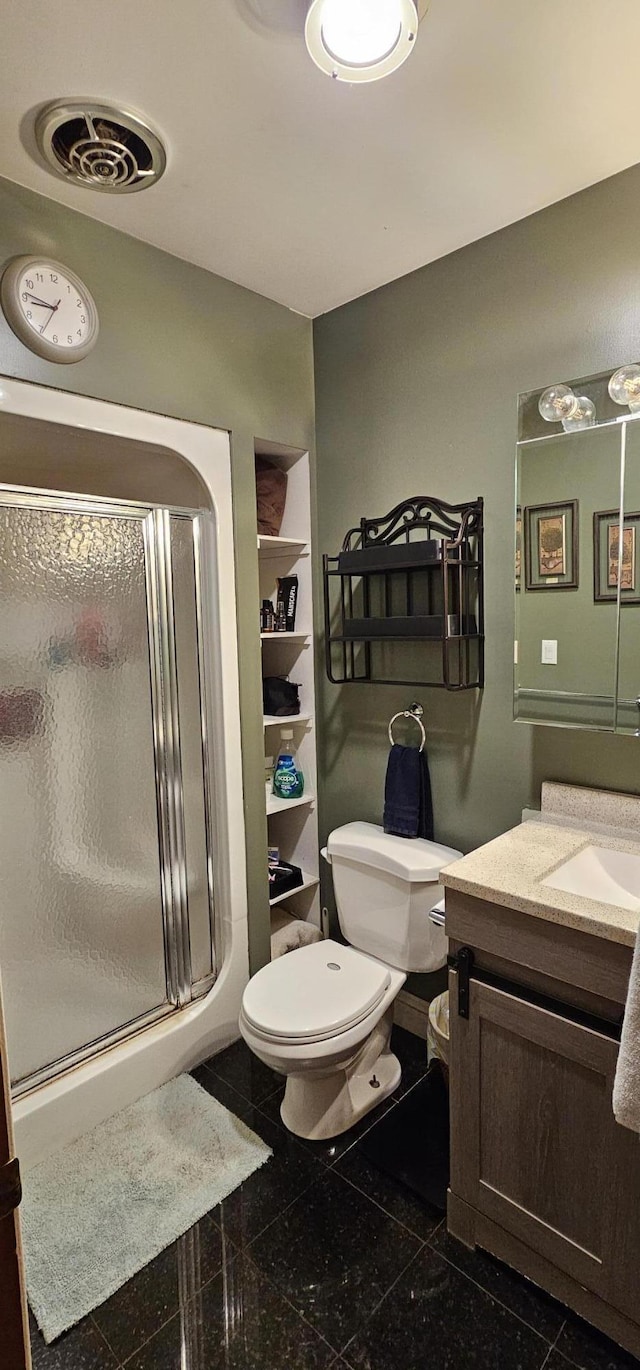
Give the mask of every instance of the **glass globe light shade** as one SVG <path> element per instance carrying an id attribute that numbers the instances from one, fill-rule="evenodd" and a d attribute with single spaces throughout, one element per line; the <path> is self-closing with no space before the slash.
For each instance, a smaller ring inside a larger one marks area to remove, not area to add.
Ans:
<path id="1" fill-rule="evenodd" d="M 539 413 L 546 422 L 561 422 L 570 417 L 576 412 L 578 405 L 578 400 L 570 386 L 563 384 L 557 384 L 546 389 L 540 397 L 538 404 Z"/>
<path id="2" fill-rule="evenodd" d="M 562 426 L 565 432 L 577 431 L 593 426 L 596 421 L 596 406 L 588 396 L 578 396 L 576 400 L 576 408 L 571 414 L 562 419 Z"/>
<path id="3" fill-rule="evenodd" d="M 380 60 L 390 53 L 399 39 L 401 28 L 401 8 L 399 0 L 325 0 L 322 15 L 322 35 L 327 50 L 338 60 L 351 65 L 367 65 Z"/>
<path id="4" fill-rule="evenodd" d="M 609 381 L 608 386 L 609 395 L 616 404 L 623 406 L 628 405 L 630 409 L 635 410 L 640 404 L 640 364 L 631 364 L 619 368 L 614 372 Z"/>
<path id="5" fill-rule="evenodd" d="M 419 20 L 416 0 L 310 0 L 305 26 L 305 37 L 308 50 L 317 66 L 335 79 L 352 82 L 365 82 L 375 80 L 390 73 L 404 62 L 415 46 Z"/>

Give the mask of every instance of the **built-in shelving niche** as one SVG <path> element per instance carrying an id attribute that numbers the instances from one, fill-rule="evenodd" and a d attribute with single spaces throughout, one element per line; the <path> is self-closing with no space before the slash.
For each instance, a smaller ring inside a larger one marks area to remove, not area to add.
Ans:
<path id="1" fill-rule="evenodd" d="M 323 557 L 326 671 L 332 683 L 416 684 L 455 691 L 481 688 L 484 682 L 483 565 L 483 500 L 454 505 L 423 495 L 404 501 L 382 517 L 363 519 L 346 533 L 340 553 Z"/>
<path id="2" fill-rule="evenodd" d="M 282 858 L 300 867 L 303 873 L 303 883 L 298 890 L 286 893 L 271 903 L 273 926 L 279 926 L 285 913 L 321 925 L 319 886 L 319 852 L 316 796 L 317 778 L 316 748 L 311 537 L 310 463 L 309 453 L 267 442 L 255 442 L 255 452 L 287 472 L 287 495 L 279 537 L 257 534 L 260 601 L 267 598 L 275 601 L 278 576 L 298 575 L 298 603 L 294 633 L 260 633 L 263 675 L 284 675 L 300 686 L 300 715 L 283 717 L 263 716 L 264 754 L 276 758 L 280 747 L 280 728 L 293 727 L 296 752 L 305 777 L 305 792 L 301 800 L 283 801 L 265 793 L 269 842 L 278 846 Z M 259 610 L 256 605 L 257 632 Z"/>

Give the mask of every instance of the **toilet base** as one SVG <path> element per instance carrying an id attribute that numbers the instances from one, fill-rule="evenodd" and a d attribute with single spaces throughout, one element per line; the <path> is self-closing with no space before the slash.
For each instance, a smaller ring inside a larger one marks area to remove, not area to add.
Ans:
<path id="1" fill-rule="evenodd" d="M 288 1076 L 286 1088 L 280 1111 L 283 1122 L 292 1133 L 309 1140 L 326 1140 L 341 1135 L 391 1094 L 401 1080 L 401 1066 L 396 1056 L 388 1049 L 393 1017 L 392 1005 L 378 1023 L 356 1056 L 348 1063 L 325 1073 L 315 1072 Z"/>

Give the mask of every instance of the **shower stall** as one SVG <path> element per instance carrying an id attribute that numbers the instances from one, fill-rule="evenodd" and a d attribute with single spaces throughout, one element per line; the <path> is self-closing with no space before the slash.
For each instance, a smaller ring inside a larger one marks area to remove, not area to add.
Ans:
<path id="1" fill-rule="evenodd" d="M 247 973 L 246 916 L 229 449 L 227 433 L 0 379 L 0 863 L 0 961 L 18 1146 L 27 1162 L 51 1151 L 236 1036 L 237 1010 Z M 173 458 L 171 493 L 185 489 L 194 505 L 120 496 L 120 491 L 163 491 Z M 14 483 L 17 469 L 27 470 L 28 483 Z"/>

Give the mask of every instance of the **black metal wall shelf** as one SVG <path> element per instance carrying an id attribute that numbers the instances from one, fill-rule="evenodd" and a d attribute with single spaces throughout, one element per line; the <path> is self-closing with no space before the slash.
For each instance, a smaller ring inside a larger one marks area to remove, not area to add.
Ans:
<path id="1" fill-rule="evenodd" d="M 347 533 L 338 556 L 323 555 L 326 670 L 332 683 L 418 684 L 455 691 L 482 688 L 484 681 L 483 555 L 483 498 L 456 506 L 426 495 L 403 501 L 382 518 L 364 519 Z M 414 650 L 409 680 L 392 672 L 393 643 L 428 643 L 433 679 L 416 675 Z M 436 644 L 441 649 L 440 670 L 432 659 Z"/>

